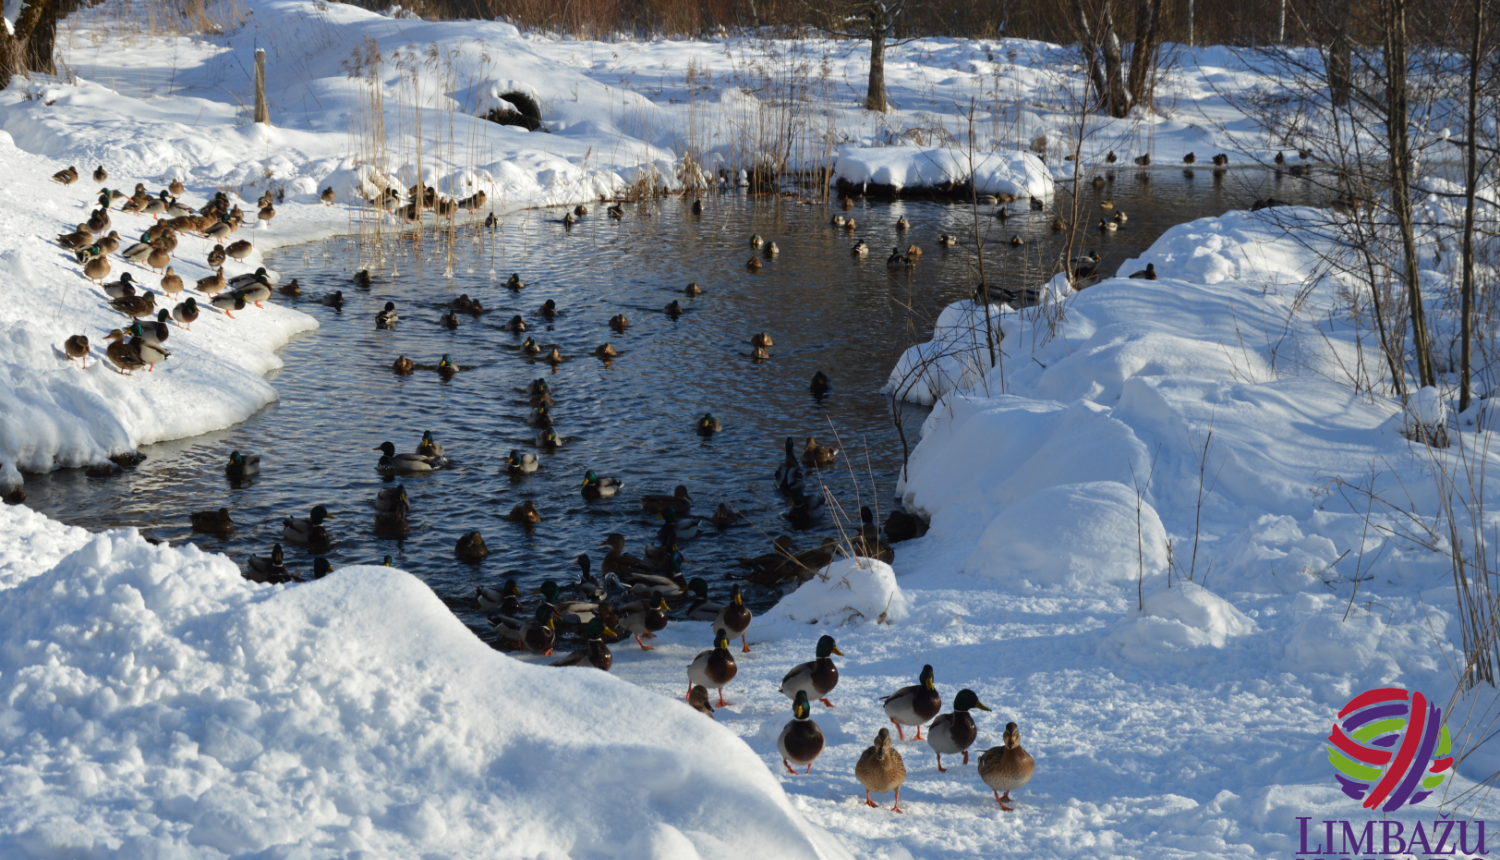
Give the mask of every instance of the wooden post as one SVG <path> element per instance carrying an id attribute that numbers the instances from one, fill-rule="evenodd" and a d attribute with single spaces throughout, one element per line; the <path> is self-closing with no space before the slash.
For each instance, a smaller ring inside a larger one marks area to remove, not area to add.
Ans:
<path id="1" fill-rule="evenodd" d="M 269 114 L 265 91 L 265 49 L 256 49 L 255 56 L 255 87 L 254 122 L 269 124 Z"/>

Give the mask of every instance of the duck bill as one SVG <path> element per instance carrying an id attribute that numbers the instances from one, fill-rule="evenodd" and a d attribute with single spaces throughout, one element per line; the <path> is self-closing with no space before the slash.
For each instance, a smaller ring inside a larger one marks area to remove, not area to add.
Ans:
<path id="1" fill-rule="evenodd" d="M 845 654 L 836 646 L 832 648 L 832 653 L 842 657 Z"/>

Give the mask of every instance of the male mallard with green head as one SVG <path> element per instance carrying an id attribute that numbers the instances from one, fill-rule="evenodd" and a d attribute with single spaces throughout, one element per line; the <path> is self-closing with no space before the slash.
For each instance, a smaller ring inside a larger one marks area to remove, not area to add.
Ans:
<path id="1" fill-rule="evenodd" d="M 939 715 L 929 727 L 928 744 L 936 753 L 939 772 L 946 772 L 941 760 L 941 755 L 962 753 L 964 765 L 968 765 L 969 755 L 968 750 L 977 738 L 977 727 L 969 711 L 975 708 L 987 711 L 992 710 L 980 702 L 973 690 L 963 689 L 955 696 L 952 713 Z"/>
<path id="2" fill-rule="evenodd" d="M 522 650 L 541 653 L 545 656 L 551 656 L 555 638 L 554 612 L 548 604 L 542 603 L 536 608 L 532 620 L 522 623 L 517 619 L 506 616 L 501 616 L 494 620 L 495 631 L 503 638 Z"/>
<path id="3" fill-rule="evenodd" d="M 819 726 L 809 718 L 811 711 L 807 694 L 799 689 L 793 701 L 793 719 L 787 723 L 778 737 L 777 745 L 789 774 L 796 775 L 793 764 L 806 766 L 805 774 L 810 774 L 811 765 L 823 751 L 826 742 Z"/>
<path id="4" fill-rule="evenodd" d="M 654 650 L 653 646 L 646 645 L 641 638 L 655 638 L 656 634 L 667 626 L 669 607 L 664 598 L 658 597 L 654 605 L 648 599 L 620 618 L 620 624 L 624 630 L 632 634 L 643 651 Z"/>
<path id="5" fill-rule="evenodd" d="M 258 475 L 261 468 L 261 455 L 253 455 L 246 457 L 236 450 L 232 452 L 225 468 L 225 476 L 232 480 L 240 480 Z"/>
<path id="6" fill-rule="evenodd" d="M 695 429 L 696 433 L 703 437 L 710 437 L 722 431 L 722 422 L 711 413 L 707 413 L 696 422 Z"/>
<path id="7" fill-rule="evenodd" d="M 317 505 L 312 509 L 308 518 L 300 518 L 288 517 L 283 520 L 284 532 L 284 539 L 293 543 L 314 546 L 327 546 L 331 539 L 327 529 L 321 524 L 326 520 L 336 518 L 322 505 Z"/>
<path id="8" fill-rule="evenodd" d="M 537 471 L 539 467 L 539 460 L 534 454 L 526 453 L 513 449 L 505 460 L 506 471 L 513 475 L 528 474 Z"/>
<path id="9" fill-rule="evenodd" d="M 581 495 L 586 499 L 598 499 L 611 497 L 617 494 L 623 487 L 623 483 L 620 479 L 613 477 L 599 477 L 594 470 L 590 470 L 586 474 L 582 486 Z"/>
<path id="10" fill-rule="evenodd" d="M 801 695 L 818 698 L 826 707 L 834 707 L 827 697 L 839 682 L 839 671 L 830 656 L 836 654 L 843 657 L 843 652 L 837 647 L 833 637 L 825 634 L 821 636 L 816 645 L 816 660 L 795 665 L 784 677 L 780 687 L 781 693 L 791 699 Z"/>
<path id="11" fill-rule="evenodd" d="M 917 731 L 914 740 L 922 740 L 921 727 L 939 715 L 942 705 L 942 699 L 935 687 L 934 674 L 932 665 L 924 665 L 919 676 L 919 684 L 901 688 L 883 699 L 885 712 L 892 723 L 897 725 L 899 737 L 904 740 L 904 726 L 917 726 Z"/>
<path id="12" fill-rule="evenodd" d="M 690 664 L 687 670 L 690 692 L 693 685 L 698 684 L 718 690 L 718 707 L 729 706 L 723 696 L 723 687 L 732 681 L 737 673 L 737 665 L 729 649 L 729 642 L 725 630 L 718 630 L 715 634 L 713 649 L 700 652 Z"/>
<path id="13" fill-rule="evenodd" d="M 607 644 L 602 641 L 604 636 L 616 636 L 615 632 L 606 625 L 603 618 L 596 616 L 588 621 L 584 629 L 585 647 L 573 651 L 550 665 L 560 667 L 587 665 L 608 672 L 612 666 L 612 654 Z"/>

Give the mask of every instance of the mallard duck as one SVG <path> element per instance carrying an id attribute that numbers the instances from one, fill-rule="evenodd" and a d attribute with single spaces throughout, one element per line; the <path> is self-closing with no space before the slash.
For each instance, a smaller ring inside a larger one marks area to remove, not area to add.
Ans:
<path id="1" fill-rule="evenodd" d="M 387 301 L 382 311 L 377 314 L 375 322 L 375 326 L 377 330 L 388 330 L 393 328 L 399 321 L 399 316 L 396 311 L 396 307 L 393 302 Z"/>
<path id="2" fill-rule="evenodd" d="M 139 264 L 143 264 L 154 249 L 153 244 L 149 241 L 147 236 L 143 235 L 141 240 L 127 247 L 119 254 L 128 261 Z"/>
<path id="3" fill-rule="evenodd" d="M 828 708 L 834 707 L 827 697 L 839 682 L 839 674 L 831 655 L 843 656 L 833 637 L 825 634 L 821 636 L 816 645 L 815 660 L 795 665 L 784 677 L 780 687 L 782 694 L 794 700 L 798 697 L 816 697 Z"/>
<path id="4" fill-rule="evenodd" d="M 169 311 L 164 308 L 159 312 L 157 320 L 136 321 L 126 332 L 134 338 L 139 338 L 145 343 L 151 346 L 159 347 L 163 345 L 170 335 L 170 329 L 165 320 L 169 318 Z"/>
<path id="5" fill-rule="evenodd" d="M 110 305 L 113 309 L 134 318 L 141 318 L 154 316 L 156 312 L 155 294 L 148 290 L 144 290 L 141 296 L 125 296 L 111 300 Z"/>
<path id="6" fill-rule="evenodd" d="M 1101 258 L 1097 251 L 1091 250 L 1087 255 L 1074 258 L 1072 262 L 1074 276 L 1080 278 L 1091 278 L 1097 273 Z"/>
<path id="7" fill-rule="evenodd" d="M 1098 228 L 1101 233 L 1105 233 L 1114 231 L 1118 229 L 1118 225 L 1111 221 L 1101 218 L 1098 223 Z"/>
<path id="8" fill-rule="evenodd" d="M 814 437 L 808 436 L 801 455 L 801 463 L 808 468 L 822 468 L 832 465 L 839 452 L 838 448 L 818 444 Z"/>
<path id="9" fill-rule="evenodd" d="M 411 531 L 409 521 L 410 504 L 403 498 L 387 510 L 379 510 L 375 513 L 373 527 L 375 535 L 380 538 L 395 539 L 403 539 L 410 535 Z"/>
<path id="10" fill-rule="evenodd" d="M 1149 153 L 1132 159 L 1137 166 L 1149 166 L 1151 162 L 1151 158 Z"/>
<path id="11" fill-rule="evenodd" d="M 474 589 L 474 596 L 476 601 L 481 609 L 487 612 L 499 612 L 506 615 L 514 615 L 518 609 L 518 599 L 522 593 L 515 579 L 507 579 L 500 589 L 479 586 Z M 513 605 L 516 611 L 507 612 L 503 609 L 508 603 Z"/>
<path id="12" fill-rule="evenodd" d="M 713 707 L 710 703 L 707 689 L 701 685 L 693 685 L 689 693 L 688 700 L 689 706 L 712 719 L 714 711 Z"/>
<path id="13" fill-rule="evenodd" d="M 532 620 L 523 623 L 518 619 L 506 616 L 499 616 L 494 622 L 495 631 L 503 638 L 522 650 L 541 653 L 545 656 L 551 656 L 555 638 L 554 612 L 550 606 L 544 603 L 536 608 Z"/>
<path id="14" fill-rule="evenodd" d="M 112 299 L 136 296 L 135 283 L 130 272 L 123 272 L 119 281 L 104 284 L 103 289 L 106 295 Z"/>
<path id="15" fill-rule="evenodd" d="M 217 269 L 215 275 L 198 280 L 195 285 L 197 290 L 210 296 L 215 296 L 227 289 L 227 284 L 222 266 Z"/>
<path id="16" fill-rule="evenodd" d="M 779 248 L 774 241 L 767 241 L 764 246 L 763 253 L 766 258 L 774 258 L 779 252 Z"/>
<path id="17" fill-rule="evenodd" d="M 771 356 L 769 350 L 763 347 L 753 347 L 749 355 L 754 361 L 759 362 L 769 360 Z"/>
<path id="18" fill-rule="evenodd" d="M 751 272 L 757 272 L 763 267 L 759 257 L 750 257 L 746 264 L 747 270 Z"/>
<path id="19" fill-rule="evenodd" d="M 858 534 L 851 538 L 851 544 L 857 555 L 878 560 L 891 565 L 894 561 L 894 549 L 881 538 L 880 529 L 875 523 L 873 511 L 867 506 L 860 506 L 861 525 Z"/>
<path id="20" fill-rule="evenodd" d="M 341 289 L 331 294 L 325 295 L 322 299 L 322 304 L 336 309 L 341 310 L 343 306 L 344 298 Z"/>
<path id="21" fill-rule="evenodd" d="M 155 272 L 161 272 L 169 265 L 171 258 L 170 252 L 159 244 L 155 244 L 151 249 L 146 258 L 145 264 Z"/>
<path id="22" fill-rule="evenodd" d="M 533 525 L 543 521 L 542 517 L 535 507 L 534 503 L 528 499 L 513 507 L 507 516 L 507 521 L 528 525 Z"/>
<path id="23" fill-rule="evenodd" d="M 897 725 L 900 738 L 904 740 L 904 726 L 917 726 L 917 731 L 914 740 L 922 740 L 921 727 L 939 714 L 942 706 L 942 699 L 935 687 L 933 668 L 926 664 L 921 671 L 918 684 L 901 688 L 883 699 L 884 710 L 890 721 Z"/>
<path id="24" fill-rule="evenodd" d="M 616 331 L 623 333 L 629 327 L 630 323 L 627 317 L 623 314 L 617 314 L 609 319 L 609 326 Z"/>
<path id="25" fill-rule="evenodd" d="M 285 565 L 281 544 L 274 544 L 269 557 L 263 557 L 253 554 L 248 558 L 246 578 L 263 583 L 281 583 L 291 581 L 291 576 Z"/>
<path id="26" fill-rule="evenodd" d="M 533 426 L 540 427 L 550 427 L 554 423 L 550 408 L 545 403 L 532 410 L 528 416 L 528 423 Z"/>
<path id="27" fill-rule="evenodd" d="M 673 300 L 666 305 L 664 309 L 665 314 L 674 319 L 682 316 L 683 310 L 677 300 Z"/>
<path id="28" fill-rule="evenodd" d="M 583 204 L 577 204 L 573 210 L 573 214 L 578 217 L 583 217 L 588 215 L 588 208 Z"/>
<path id="29" fill-rule="evenodd" d="M 154 366 L 170 357 L 172 353 L 161 346 L 149 344 L 140 336 L 131 337 L 129 345 L 138 354 L 140 358 L 148 367 L 148 372 L 154 372 Z"/>
<path id="30" fill-rule="evenodd" d="M 807 496 L 800 491 L 793 493 L 789 503 L 790 507 L 785 516 L 795 529 L 804 530 L 813 527 L 818 522 L 819 514 L 825 505 L 825 501 L 822 495 Z"/>
<path id="31" fill-rule="evenodd" d="M 892 253 L 887 259 L 886 263 L 889 268 L 898 268 L 909 264 L 909 259 L 900 253 L 899 248 L 893 247 Z"/>
<path id="32" fill-rule="evenodd" d="M 752 346 L 763 347 L 770 347 L 774 345 L 773 339 L 766 332 L 762 331 L 751 337 L 750 342 Z"/>
<path id="33" fill-rule="evenodd" d="M 518 273 L 514 273 L 506 280 L 505 285 L 506 287 L 514 291 L 518 291 L 522 289 L 526 286 L 519 277 Z"/>
<path id="34" fill-rule="evenodd" d="M 388 511 L 395 510 L 399 503 L 410 503 L 403 485 L 398 485 L 394 487 L 380 489 L 372 502 L 378 511 Z"/>
<path id="35" fill-rule="evenodd" d="M 655 569 L 641 559 L 624 553 L 625 539 L 621 533 L 611 533 L 598 545 L 610 547 L 601 563 L 601 570 L 606 574 L 614 574 L 623 578 L 631 579 L 637 576 L 653 574 Z"/>
<path id="36" fill-rule="evenodd" d="M 532 338 L 528 337 L 521 346 L 521 351 L 527 355 L 535 357 L 542 352 L 542 347 L 535 342 Z"/>
<path id="37" fill-rule="evenodd" d="M 514 475 L 528 474 L 537 471 L 539 467 L 539 460 L 534 454 L 524 453 L 513 449 L 505 460 L 507 472 Z"/>
<path id="38" fill-rule="evenodd" d="M 723 530 L 738 525 L 740 521 L 740 516 L 726 504 L 721 502 L 708 520 L 718 529 Z"/>
<path id="39" fill-rule="evenodd" d="M 892 812 L 899 812 L 899 793 L 906 777 L 906 770 L 900 754 L 894 749 L 887 728 L 880 728 L 873 744 L 863 752 L 856 766 L 856 776 L 866 791 L 866 804 L 874 809 L 879 807 L 870 796 L 871 792 L 877 793 L 896 792 Z"/>
<path id="40" fill-rule="evenodd" d="M 228 288 L 234 290 L 247 291 L 251 286 L 264 282 L 268 287 L 270 283 L 269 272 L 265 267 L 258 267 L 254 272 L 242 274 L 229 279 L 227 283 Z"/>
<path id="41" fill-rule="evenodd" d="M 1220 153 L 1213 156 L 1212 161 L 1213 165 L 1217 167 L 1222 167 L 1228 164 L 1228 158 L 1226 154 Z"/>
<path id="42" fill-rule="evenodd" d="M 1282 151 L 1278 151 L 1274 157 L 1273 161 L 1276 165 L 1281 166 L 1286 164 L 1286 159 Z"/>
<path id="43" fill-rule="evenodd" d="M 822 371 L 820 370 L 815 372 L 809 384 L 809 390 L 815 395 L 821 396 L 827 393 L 831 390 L 831 379 Z"/>
<path id="44" fill-rule="evenodd" d="M 107 258 L 103 256 L 98 246 L 94 245 L 90 248 L 95 254 L 99 254 L 86 262 L 83 269 L 84 275 L 95 283 L 100 284 L 109 276 L 111 268 Z"/>
<path id="45" fill-rule="evenodd" d="M 716 688 L 718 692 L 718 707 L 729 706 L 723 696 L 723 687 L 732 681 L 737 673 L 737 665 L 734 658 L 728 649 L 729 642 L 725 630 L 718 630 L 715 634 L 713 649 L 700 652 L 687 668 L 690 691 L 694 684 L 700 684 L 708 688 Z"/>
<path id="46" fill-rule="evenodd" d="M 273 205 L 268 204 L 260 208 L 257 215 L 257 221 L 268 224 L 275 217 L 276 213 Z"/>
<path id="47" fill-rule="evenodd" d="M 854 204 L 852 198 L 846 196 L 840 199 L 841 208 L 847 211 L 853 208 Z"/>
<path id="48" fill-rule="evenodd" d="M 1117 224 L 1123 224 L 1128 221 L 1128 217 L 1126 213 L 1122 211 L 1116 211 L 1113 217 L 1113 221 Z"/>
<path id="49" fill-rule="evenodd" d="M 330 562 L 324 557 L 319 556 L 314 559 L 313 579 L 321 579 L 333 573 L 333 569 Z"/>
<path id="50" fill-rule="evenodd" d="M 226 247 L 226 254 L 232 259 L 238 261 L 242 261 L 249 256 L 253 251 L 253 246 L 251 242 L 247 240 L 239 240 Z"/>
<path id="51" fill-rule="evenodd" d="M 238 292 L 226 292 L 213 296 L 210 302 L 212 306 L 224 312 L 226 316 L 233 318 L 233 312 L 243 310 L 247 305 L 243 295 Z"/>
<path id="52" fill-rule="evenodd" d="M 683 485 L 678 485 L 672 495 L 655 494 L 643 496 L 639 500 L 643 510 L 647 513 L 659 515 L 668 508 L 672 508 L 680 516 L 689 514 L 692 502 L 692 498 L 687 488 Z"/>
<path id="53" fill-rule="evenodd" d="M 702 522 L 701 518 L 691 517 L 679 517 L 673 508 L 668 508 L 661 513 L 664 524 L 658 532 L 658 542 L 661 547 L 671 546 L 676 543 L 689 541 L 697 537 L 701 533 Z"/>
<path id="54" fill-rule="evenodd" d="M 291 297 L 299 297 L 302 293 L 298 278 L 293 278 L 290 282 L 278 288 L 278 292 L 283 295 Z"/>
<path id="55" fill-rule="evenodd" d="M 704 291 L 697 282 L 691 282 L 684 288 L 684 294 L 690 297 L 696 297 L 702 295 Z"/>
<path id="56" fill-rule="evenodd" d="M 455 546 L 455 554 L 457 558 L 468 563 L 477 563 L 487 557 L 490 552 L 480 532 L 476 531 L 470 531 L 460 537 Z"/>
<path id="57" fill-rule="evenodd" d="M 702 437 L 710 437 L 717 433 L 722 432 L 722 422 L 710 413 L 706 413 L 703 417 L 698 420 L 695 425 L 695 432 Z"/>
<path id="58" fill-rule="evenodd" d="M 846 220 L 844 216 L 836 214 L 831 217 L 830 224 L 833 226 L 843 226 Z"/>
<path id="59" fill-rule="evenodd" d="M 106 358 L 126 375 L 146 365 L 139 354 L 125 340 L 124 332 L 118 329 L 111 331 L 107 337 L 111 341 L 106 350 Z"/>
<path id="60" fill-rule="evenodd" d="M 1100 208 L 1106 211 L 1111 211 L 1116 207 L 1112 200 L 1104 200 L 1099 203 Z"/>
<path id="61" fill-rule="evenodd" d="M 227 216 L 222 216 L 220 219 L 203 230 L 202 235 L 206 238 L 216 242 L 215 247 L 209 252 L 208 263 L 212 268 L 222 264 L 229 255 L 226 248 L 218 242 L 233 233 L 235 226 Z"/>
<path id="62" fill-rule="evenodd" d="M 71 166 L 52 175 L 53 180 L 65 185 L 70 185 L 77 181 L 79 175 L 76 167 Z"/>
<path id="63" fill-rule="evenodd" d="M 764 242 L 758 233 L 751 236 L 749 242 L 749 247 L 756 249 L 763 248 Z"/>
<path id="64" fill-rule="evenodd" d="M 405 376 L 410 375 L 414 372 L 415 364 L 413 360 L 403 355 L 398 357 L 392 364 L 392 369 L 394 373 Z"/>
<path id="65" fill-rule="evenodd" d="M 701 215 L 703 212 L 703 205 L 701 199 L 695 199 L 692 204 L 691 209 L 692 214 L 697 215 Z"/>
<path id="66" fill-rule="evenodd" d="M 209 511 L 191 512 L 190 520 L 193 531 L 207 534 L 224 535 L 232 533 L 235 529 L 235 524 L 231 518 L 227 507 L 222 507 L 215 511 Z"/>
<path id="67" fill-rule="evenodd" d="M 664 598 L 657 597 L 654 605 L 648 600 L 620 617 L 619 624 L 626 631 L 632 634 L 643 651 L 655 650 L 652 646 L 645 644 L 642 637 L 655 638 L 656 634 L 667 626 L 668 621 L 667 614 L 669 607 Z"/>
<path id="68" fill-rule="evenodd" d="M 1014 234 L 1009 241 L 1010 247 L 1016 248 L 1024 246 L 1025 242 L 1018 234 Z"/>
<path id="69" fill-rule="evenodd" d="M 106 255 L 114 252 L 119 248 L 121 241 L 118 232 L 111 230 L 108 234 L 98 239 L 96 244 L 100 249 L 101 253 Z"/>
<path id="70" fill-rule="evenodd" d="M 610 219 L 619 220 L 623 219 L 624 214 L 623 205 L 618 202 L 607 207 L 607 214 Z"/>
<path id="71" fill-rule="evenodd" d="M 79 223 L 75 231 L 57 236 L 57 241 L 61 246 L 70 250 L 76 250 L 94 244 L 93 233 L 87 224 Z"/>
<path id="72" fill-rule="evenodd" d="M 1091 180 L 1091 184 L 1096 188 L 1103 187 L 1106 183 L 1105 177 L 1099 174 L 1095 174 Z"/>
<path id="73" fill-rule="evenodd" d="M 1042 199 L 1035 196 L 1031 196 L 1029 202 L 1029 206 L 1032 211 L 1043 211 L 1045 207 L 1045 203 Z"/>
<path id="74" fill-rule="evenodd" d="M 1157 280 L 1158 276 L 1153 263 L 1148 263 L 1146 269 L 1130 274 L 1129 278 L 1134 279 Z"/>
<path id="75" fill-rule="evenodd" d="M 742 593 L 738 584 L 732 585 L 730 601 L 721 605 L 707 602 L 706 583 L 700 578 L 696 578 L 688 583 L 689 589 L 697 595 L 696 601 L 689 612 L 690 616 L 700 620 L 712 620 L 714 628 L 725 633 L 731 638 L 742 638 L 742 653 L 750 653 L 747 636 L 747 632 L 753 621 L 753 613 L 744 605 Z M 710 612 L 714 613 L 711 619 L 704 618 Z"/>
<path id="76" fill-rule="evenodd" d="M 555 301 L 551 299 L 547 299 L 539 309 L 539 314 L 549 321 L 556 317 L 557 311 Z"/>
<path id="77" fill-rule="evenodd" d="M 796 775 L 793 765 L 807 765 L 804 774 L 810 774 L 811 765 L 822 752 L 826 742 L 823 734 L 817 724 L 810 719 L 811 710 L 807 694 L 799 689 L 794 698 L 793 705 L 793 719 L 787 723 L 778 737 L 777 745 L 789 774 Z"/>
<path id="78" fill-rule="evenodd" d="M 164 274 L 161 279 L 160 288 L 168 297 L 173 298 L 184 289 L 184 284 L 180 276 L 176 275 L 172 267 L 168 266 Z"/>
<path id="79" fill-rule="evenodd" d="M 312 509 L 308 518 L 300 518 L 288 517 L 283 520 L 284 539 L 293 543 L 315 546 L 327 546 L 330 541 L 330 535 L 322 523 L 327 520 L 336 518 L 322 505 L 318 505 Z"/>
<path id="80" fill-rule="evenodd" d="M 552 429 L 548 428 L 539 433 L 536 442 L 537 446 L 549 450 L 562 447 L 563 443 L 563 439 Z"/>
<path id="81" fill-rule="evenodd" d="M 942 234 L 937 241 L 941 248 L 949 248 L 956 247 L 958 243 L 958 239 L 956 237 L 949 234 Z"/>
<path id="82" fill-rule="evenodd" d="M 519 315 L 515 315 L 505 324 L 504 329 L 513 333 L 523 333 L 527 331 L 527 326 L 523 318 Z"/>
<path id="83" fill-rule="evenodd" d="M 593 355 L 596 357 L 607 361 L 616 357 L 618 357 L 618 353 L 608 341 L 594 350 Z"/>
<path id="84" fill-rule="evenodd" d="M 793 450 L 794 446 L 794 441 L 792 437 L 786 437 L 784 461 L 776 470 L 774 475 L 777 489 L 784 494 L 790 495 L 800 490 L 804 479 L 804 474 L 798 464 Z"/>
<path id="85" fill-rule="evenodd" d="M 565 359 L 558 347 L 554 346 L 546 355 L 542 357 L 542 360 L 554 366 L 564 363 Z"/>
<path id="86" fill-rule="evenodd" d="M 334 205 L 336 198 L 336 194 L 333 188 L 331 186 L 326 188 L 320 193 L 320 201 L 326 205 Z"/>
<path id="87" fill-rule="evenodd" d="M 585 646 L 573 651 L 550 665 L 560 667 L 589 665 L 607 672 L 612 666 L 612 654 L 607 644 L 602 641 L 602 637 L 618 635 L 609 628 L 601 617 L 594 617 L 588 621 L 584 629 Z"/>
<path id="88" fill-rule="evenodd" d="M 969 757 L 968 749 L 977 737 L 977 727 L 969 713 L 970 709 L 977 708 L 988 711 L 992 710 L 980 702 L 973 690 L 965 689 L 959 692 L 954 700 L 952 713 L 939 715 L 929 727 L 928 744 L 936 753 L 939 772 L 946 772 L 941 760 L 941 754 L 963 753 L 963 763 L 967 766 Z"/>
<path id="89" fill-rule="evenodd" d="M 237 451 L 232 451 L 224 470 L 226 477 L 232 480 L 241 480 L 259 475 L 261 468 L 261 455 L 252 455 L 247 457 Z"/>
<path id="90" fill-rule="evenodd" d="M 64 343 L 64 351 L 70 361 L 77 358 L 82 360 L 84 367 L 87 367 L 87 356 L 90 351 L 90 344 L 86 335 L 74 335 L 68 337 Z"/>
<path id="91" fill-rule="evenodd" d="M 617 494 L 623 487 L 623 483 L 620 479 L 612 477 L 600 477 L 593 470 L 589 470 L 585 475 L 581 490 L 582 496 L 586 499 L 598 499 L 611 497 Z"/>
<path id="92" fill-rule="evenodd" d="M 562 220 L 565 230 L 570 231 L 573 226 L 578 222 L 571 213 L 567 213 Z"/>
<path id="93" fill-rule="evenodd" d="M 1018 790 L 1029 782 L 1034 775 L 1035 767 L 1034 758 L 1021 747 L 1019 727 L 1014 721 L 1007 724 L 1003 739 L 1003 745 L 985 751 L 979 758 L 977 767 L 980 777 L 992 790 L 1001 809 L 1005 811 L 1013 811 L 1012 807 L 1006 806 L 1011 791 Z M 1004 797 L 999 793 L 1004 790 Z"/>
<path id="94" fill-rule="evenodd" d="M 869 252 L 868 245 L 862 240 L 855 242 L 850 251 L 851 256 L 858 258 L 867 256 Z"/>
<path id="95" fill-rule="evenodd" d="M 1196 160 L 1196 155 L 1192 152 L 1188 152 L 1183 158 L 1183 163 L 1188 165 L 1194 164 Z"/>
<path id="96" fill-rule="evenodd" d="M 423 474 L 433 471 L 431 458 L 417 453 L 405 453 L 397 454 L 393 443 L 386 441 L 372 450 L 382 451 L 382 455 L 376 467 L 377 471 L 387 474 Z"/>

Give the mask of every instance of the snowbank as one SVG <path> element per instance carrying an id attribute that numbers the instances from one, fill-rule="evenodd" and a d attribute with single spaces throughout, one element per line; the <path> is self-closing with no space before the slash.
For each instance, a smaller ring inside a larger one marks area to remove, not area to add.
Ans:
<path id="1" fill-rule="evenodd" d="M 32 576 L 0 593 L 0 850 L 6 856 L 241 856 L 297 849 L 309 856 L 462 857 L 503 845 L 503 856 L 690 857 L 847 857 L 835 841 L 802 819 L 756 756 L 733 734 L 678 701 L 646 691 L 603 672 L 530 666 L 495 652 L 469 632 L 427 587 L 406 573 L 383 567 L 348 567 L 317 583 L 276 587 L 253 586 L 222 556 L 149 545 L 132 530 L 97 534 L 48 526 L 49 538 L 72 549 L 58 564 L 43 568 L 55 548 L 18 558 L 9 545 L 0 550 L 0 570 L 32 565 Z M 0 534 L 36 526 L 34 513 L 0 507 Z"/>
<path id="2" fill-rule="evenodd" d="M 950 147 L 925 149 L 913 146 L 889 146 L 885 147 L 843 147 L 839 151 L 835 167 L 835 181 L 855 187 L 876 186 L 893 193 L 950 188 L 972 182 L 977 194 L 1047 197 L 1053 193 L 1053 182 L 1044 162 L 1032 153 L 1019 151 L 973 153 Z"/>
<path id="3" fill-rule="evenodd" d="M 865 558 L 844 558 L 819 571 L 818 575 L 781 599 L 766 616 L 766 622 L 784 620 L 805 625 L 840 626 L 874 623 L 880 624 L 897 623 L 905 619 L 909 611 L 908 600 L 897 583 L 895 571 L 883 561 Z"/>
<path id="4" fill-rule="evenodd" d="M 1235 606 L 1221 597 L 1193 582 L 1179 581 L 1168 587 L 1154 585 L 1143 596 L 1145 609 L 1128 616 L 1109 631 L 1101 643 L 1101 651 L 1146 666 L 1161 664 L 1182 666 L 1206 664 L 1232 640 L 1255 632 L 1255 623 Z"/>

